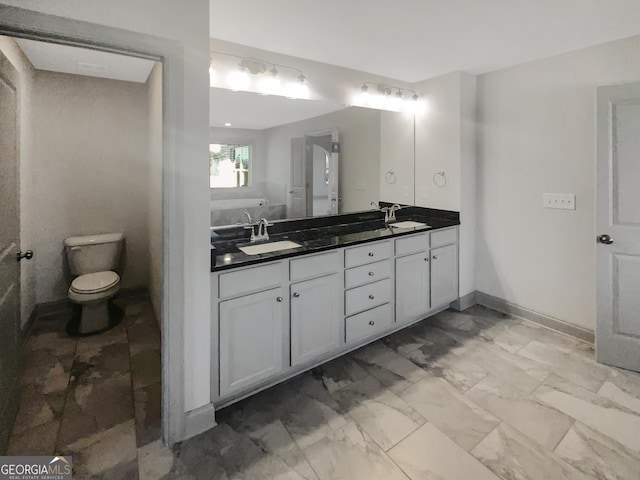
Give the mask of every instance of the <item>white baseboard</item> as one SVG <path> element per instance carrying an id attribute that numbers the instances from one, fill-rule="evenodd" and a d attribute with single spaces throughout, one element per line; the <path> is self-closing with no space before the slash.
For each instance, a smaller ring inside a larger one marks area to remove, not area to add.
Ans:
<path id="1" fill-rule="evenodd" d="M 216 426 L 215 415 L 215 409 L 213 404 L 208 404 L 199 408 L 198 408 L 185 413 L 184 426 L 184 431 L 183 440 L 193 437 L 210 429 Z"/>

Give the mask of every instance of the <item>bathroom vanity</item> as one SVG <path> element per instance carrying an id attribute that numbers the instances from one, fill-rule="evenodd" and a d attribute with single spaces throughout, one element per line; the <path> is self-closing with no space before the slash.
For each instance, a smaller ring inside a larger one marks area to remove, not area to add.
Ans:
<path id="1" fill-rule="evenodd" d="M 212 395 L 216 407 L 224 406 L 414 323 L 449 307 L 458 297 L 458 215 L 454 212 L 409 207 L 399 212 L 398 219 L 426 223 L 423 227 L 399 228 L 388 227 L 379 211 L 277 222 L 269 230 L 272 241 L 293 241 L 301 247 L 257 255 L 246 255 L 237 248 L 248 243 L 239 227 L 212 230 L 212 329 L 214 333 Z"/>

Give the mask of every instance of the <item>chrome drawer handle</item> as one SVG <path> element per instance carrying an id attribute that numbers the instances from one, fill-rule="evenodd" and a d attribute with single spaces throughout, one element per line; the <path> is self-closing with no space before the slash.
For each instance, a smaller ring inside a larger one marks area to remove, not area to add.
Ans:
<path id="1" fill-rule="evenodd" d="M 283 297 L 280 297 L 280 296 L 276 298 L 277 303 L 278 302 L 282 302 L 283 301 Z"/>
<path id="2" fill-rule="evenodd" d="M 368 272 L 369 277 L 370 276 L 374 276 L 374 272 L 370 272 L 372 271 Z"/>
<path id="3" fill-rule="evenodd" d="M 300 297 L 300 294 L 296 292 L 294 294 L 293 292 L 293 297 L 298 298 Z"/>
<path id="4" fill-rule="evenodd" d="M 369 295 L 369 299 L 373 300 L 374 299 L 374 295 Z"/>
<path id="5" fill-rule="evenodd" d="M 375 322 L 373 321 L 369 321 L 369 325 L 373 326 L 374 324 L 375 326 Z"/>
<path id="6" fill-rule="evenodd" d="M 374 255 L 374 253 L 373 252 L 369 252 L 368 255 L 369 257 L 373 257 Z"/>

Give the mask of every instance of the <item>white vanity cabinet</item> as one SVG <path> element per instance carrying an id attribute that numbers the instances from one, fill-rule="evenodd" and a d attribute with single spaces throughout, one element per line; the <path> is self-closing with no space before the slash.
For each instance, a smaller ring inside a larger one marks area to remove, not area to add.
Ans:
<path id="1" fill-rule="evenodd" d="M 290 260 L 290 314 L 291 336 L 291 366 L 302 365 L 338 349 L 341 345 L 341 332 L 342 328 L 341 303 L 342 284 L 340 277 L 343 267 L 340 249 Z"/>
<path id="2" fill-rule="evenodd" d="M 287 325 L 283 307 L 284 291 L 281 287 L 220 302 L 219 307 L 220 367 L 220 395 L 223 396 L 257 383 L 282 371 L 285 367 L 285 360 L 283 354 L 283 344 Z"/>
<path id="3" fill-rule="evenodd" d="M 438 312 L 458 298 L 458 263 L 457 228 L 453 227 L 407 235 L 254 265 L 223 270 L 212 275 L 212 309 L 217 343 L 213 345 L 214 356 L 213 401 L 218 406 L 227 405 L 245 396 L 283 380 Z"/>

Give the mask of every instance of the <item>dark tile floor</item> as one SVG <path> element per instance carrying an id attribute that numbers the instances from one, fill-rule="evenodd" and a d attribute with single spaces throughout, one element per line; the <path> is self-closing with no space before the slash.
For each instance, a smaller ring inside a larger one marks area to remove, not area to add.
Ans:
<path id="1" fill-rule="evenodd" d="M 123 321 L 115 328 L 99 335 L 72 339 L 63 331 L 70 313 L 59 313 L 38 319 L 26 346 L 25 367 L 21 377 L 22 390 L 20 406 L 9 444 L 8 455 L 73 455 L 75 478 L 138 478 L 137 448 L 160 439 L 161 380 L 160 359 L 160 331 L 149 302 L 144 298 L 128 298 L 115 300 L 126 312 Z"/>

